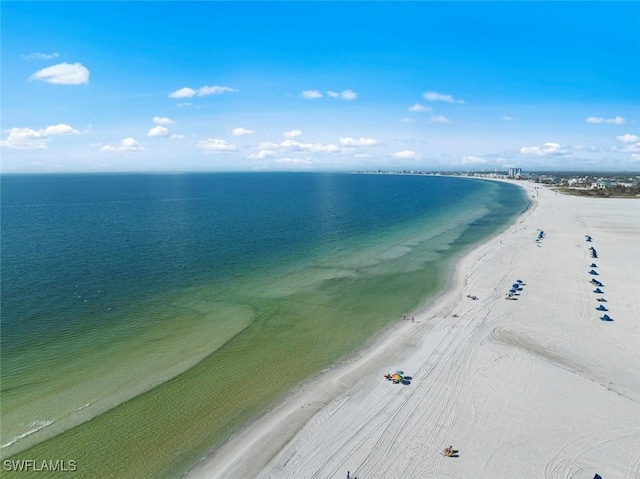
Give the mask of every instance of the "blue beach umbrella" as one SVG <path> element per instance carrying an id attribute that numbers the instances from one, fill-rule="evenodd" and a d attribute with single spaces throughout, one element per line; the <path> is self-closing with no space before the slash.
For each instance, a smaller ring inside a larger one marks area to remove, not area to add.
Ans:
<path id="1" fill-rule="evenodd" d="M 513 285 L 512 283 L 512 288 L 517 289 L 519 288 L 520 284 L 518 283 L 514 283 Z"/>
<path id="2" fill-rule="evenodd" d="M 515 289 L 511 289 L 510 291 L 509 289 L 509 293 L 513 294 L 517 292 L 516 291 Z"/>
<path id="3" fill-rule="evenodd" d="M 523 281 L 519 279 L 517 279 L 516 282 L 518 283 L 522 283 Z"/>

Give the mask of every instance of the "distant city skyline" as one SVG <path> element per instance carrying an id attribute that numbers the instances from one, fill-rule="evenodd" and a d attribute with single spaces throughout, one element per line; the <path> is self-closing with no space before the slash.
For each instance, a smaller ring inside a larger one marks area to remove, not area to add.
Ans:
<path id="1" fill-rule="evenodd" d="M 640 4 L 636 2 L 400 2 L 41 2 L 2 2 L 2 111 L 2 173 L 55 172 L 255 171 L 440 170 L 537 170 L 640 171 L 640 32 Z"/>

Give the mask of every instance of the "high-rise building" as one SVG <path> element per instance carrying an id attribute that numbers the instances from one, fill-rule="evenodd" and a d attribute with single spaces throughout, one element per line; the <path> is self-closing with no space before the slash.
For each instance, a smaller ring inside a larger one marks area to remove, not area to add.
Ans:
<path id="1" fill-rule="evenodd" d="M 520 168 L 509 168 L 508 171 L 508 176 L 509 178 L 513 178 L 521 176 L 522 172 L 522 169 Z"/>

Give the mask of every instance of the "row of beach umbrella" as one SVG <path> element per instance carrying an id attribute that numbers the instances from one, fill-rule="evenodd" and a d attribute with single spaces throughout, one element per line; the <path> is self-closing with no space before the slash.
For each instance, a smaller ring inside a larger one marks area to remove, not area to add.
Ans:
<path id="1" fill-rule="evenodd" d="M 523 281 L 519 279 L 517 279 L 516 282 L 511 285 L 511 289 L 509 291 L 509 296 L 513 295 L 517 293 L 517 291 L 521 290 L 523 285 L 524 285 Z"/>
<path id="2" fill-rule="evenodd" d="M 606 313 L 599 318 L 603 321 L 613 321 L 613 319 L 607 314 L 608 310 L 602 303 L 606 302 L 605 297 L 601 297 L 596 300 L 600 303 L 596 309 L 597 311 Z M 592 291 L 597 294 L 604 294 L 604 291 L 600 288 L 604 288 L 604 284 L 598 280 L 592 277 L 591 283 L 597 287 Z M 597 268 L 597 264 L 592 262 L 590 265 L 590 269 L 589 274 L 593 276 L 598 276 L 599 274 L 595 268 Z M 590 247 L 592 258 L 597 258 L 597 252 L 594 247 Z M 586 235 L 586 241 L 591 243 L 592 239 L 591 236 Z"/>

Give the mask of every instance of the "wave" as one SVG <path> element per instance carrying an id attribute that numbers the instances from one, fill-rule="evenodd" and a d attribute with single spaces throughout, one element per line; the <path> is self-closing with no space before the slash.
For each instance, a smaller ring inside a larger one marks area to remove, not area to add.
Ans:
<path id="1" fill-rule="evenodd" d="M 54 420 L 37 420 L 30 424 L 31 429 L 30 429 L 23 433 L 13 438 L 8 442 L 4 444 L 0 445 L 0 448 L 5 448 L 10 446 L 14 444 L 20 440 L 33 434 L 54 423 Z"/>

